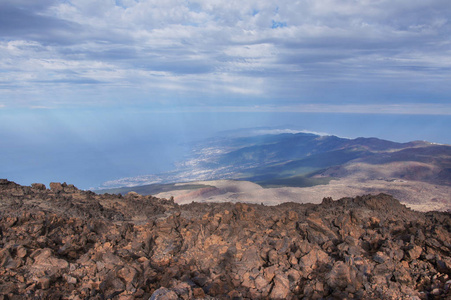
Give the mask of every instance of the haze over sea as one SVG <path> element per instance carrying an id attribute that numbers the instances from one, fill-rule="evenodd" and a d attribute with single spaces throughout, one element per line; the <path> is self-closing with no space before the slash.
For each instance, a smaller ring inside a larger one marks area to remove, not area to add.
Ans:
<path id="1" fill-rule="evenodd" d="M 0 110 L 0 178 L 5 178 L 27 185 L 36 182 L 66 181 L 84 189 L 99 187 L 105 181 L 128 177 L 160 173 L 173 170 L 176 162 L 181 161 L 187 156 L 198 141 L 217 136 L 222 136 L 224 131 L 257 127 L 264 127 L 281 129 L 304 130 L 352 138 L 361 137 L 375 137 L 400 142 L 416 140 L 426 140 L 437 143 L 451 144 L 451 115 L 425 115 L 317 113 L 257 112 L 179 112 L 126 109 L 100 110 Z"/>
<path id="2" fill-rule="evenodd" d="M 412 1 L 318 0 L 282 1 L 268 0 L 228 1 L 78 0 L 0 0 L 0 176 L 24 184 L 36 182 L 65 181 L 86 189 L 99 186 L 105 181 L 172 170 L 176 161 L 183 160 L 197 141 L 217 135 L 222 131 L 242 128 L 263 127 L 321 132 L 346 137 L 375 137 L 397 141 L 425 140 L 451 144 L 451 100 L 450 69 L 451 6 L 447 0 Z"/>

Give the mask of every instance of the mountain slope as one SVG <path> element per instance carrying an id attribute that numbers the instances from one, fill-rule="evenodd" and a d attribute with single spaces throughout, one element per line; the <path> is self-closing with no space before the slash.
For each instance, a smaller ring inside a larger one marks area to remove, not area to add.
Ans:
<path id="1" fill-rule="evenodd" d="M 188 160 L 180 164 L 178 169 L 172 172 L 148 177 L 124 179 L 116 186 L 127 185 L 128 188 L 99 190 L 98 193 L 115 192 L 126 193 L 130 191 L 138 191 L 144 194 L 158 194 L 165 197 L 174 196 L 176 201 L 187 203 L 193 201 L 236 201 L 279 203 L 295 198 L 297 202 L 317 202 L 323 197 L 330 195 L 335 197 L 354 196 L 364 193 L 377 193 L 382 192 L 394 195 L 403 202 L 420 210 L 437 209 L 444 210 L 451 209 L 451 145 L 440 145 L 419 141 L 400 143 L 373 138 L 363 138 L 349 139 L 332 136 L 324 136 L 308 133 L 284 134 L 243 137 L 218 137 L 198 144 L 198 148 Z M 259 185 L 244 185 L 238 189 L 237 181 L 230 181 L 225 185 L 216 180 L 230 180 L 250 181 Z M 200 181 L 191 186 L 187 185 L 172 185 L 167 183 Z M 147 178 L 151 179 L 149 184 L 137 184 L 137 179 L 145 183 Z M 258 186 L 272 189 L 267 191 L 259 190 Z M 197 183 L 208 187 L 201 186 L 196 189 Z"/>
<path id="2" fill-rule="evenodd" d="M 332 136 L 322 136 L 306 133 L 270 135 L 249 138 L 248 142 L 243 138 L 216 140 L 216 146 L 212 143 L 200 146 L 200 150 L 196 153 L 195 157 L 187 162 L 181 170 L 191 174 L 203 174 L 197 178 L 193 175 L 189 180 L 241 179 L 255 182 L 284 179 L 292 177 L 312 177 L 319 174 L 323 177 L 340 167 L 354 163 L 363 163 L 375 165 L 383 165 L 395 162 L 420 162 L 427 165 L 431 171 L 429 175 L 417 178 L 428 182 L 449 185 L 451 181 L 449 176 L 451 164 L 451 146 L 445 145 L 437 145 L 426 142 L 418 141 L 406 143 L 399 143 L 373 138 L 363 138 L 349 139 Z M 407 173 L 393 172 L 392 176 L 399 179 L 406 178 L 411 170 L 405 169 Z M 334 172 L 339 175 L 343 172 Z"/>

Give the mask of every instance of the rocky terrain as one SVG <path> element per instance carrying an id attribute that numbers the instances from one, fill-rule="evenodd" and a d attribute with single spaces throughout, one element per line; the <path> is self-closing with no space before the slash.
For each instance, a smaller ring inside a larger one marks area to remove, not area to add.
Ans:
<path id="1" fill-rule="evenodd" d="M 321 204 L 284 203 L 276 206 L 236 203 L 195 203 L 180 205 L 169 200 L 130 193 L 124 196 L 107 194 L 101 195 L 79 190 L 72 185 L 51 183 L 49 190 L 42 184 L 24 186 L 2 179 L 0 183 L 0 299 L 297 299 L 445 299 L 451 297 L 451 214 L 444 212 L 432 212 L 424 213 L 410 210 L 389 195 L 383 194 L 339 199 L 324 198 Z"/>

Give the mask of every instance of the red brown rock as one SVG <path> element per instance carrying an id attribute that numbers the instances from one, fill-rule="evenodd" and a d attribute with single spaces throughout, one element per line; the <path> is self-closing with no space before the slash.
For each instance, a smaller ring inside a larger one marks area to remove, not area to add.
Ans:
<path id="1" fill-rule="evenodd" d="M 234 299 L 346 299 L 438 299 L 450 297 L 451 289 L 451 218 L 449 213 L 420 213 L 408 209 L 388 195 L 364 196 L 337 200 L 328 199 L 319 205 L 287 203 L 272 207 L 248 204 L 215 203 L 196 203 L 180 206 L 169 200 L 133 193 L 124 197 L 120 195 L 97 195 L 66 184 L 52 183 L 49 190 L 35 183 L 32 187 L 23 187 L 7 180 L 0 180 L 0 299 Z"/>

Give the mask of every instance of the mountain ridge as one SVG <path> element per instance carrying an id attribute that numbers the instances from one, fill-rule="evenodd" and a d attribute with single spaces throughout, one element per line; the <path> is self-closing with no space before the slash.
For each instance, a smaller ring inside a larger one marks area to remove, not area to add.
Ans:
<path id="1" fill-rule="evenodd" d="M 386 193 L 395 195 L 402 203 L 419 210 L 437 209 L 442 210 L 451 209 L 451 146 L 430 143 L 425 141 L 416 141 L 401 143 L 374 138 L 361 138 L 352 139 L 326 135 L 317 135 L 310 133 L 284 133 L 276 135 L 263 135 L 247 137 L 217 137 L 199 144 L 198 150 L 177 171 L 152 177 L 133 178 L 129 181 L 125 180 L 114 189 L 97 190 L 98 193 L 112 192 L 121 193 L 137 190 L 141 193 L 168 197 L 173 196 L 178 203 L 218 201 L 243 201 L 253 203 L 265 202 L 274 204 L 289 201 L 318 203 L 322 198 L 330 195 L 337 198 L 368 193 Z M 187 188 L 189 184 L 210 186 L 208 190 Z M 241 185 L 236 180 L 255 183 Z M 163 187 L 167 192 L 157 193 Z M 119 185 L 130 185 L 120 189 Z"/>
<path id="2" fill-rule="evenodd" d="M 386 162 L 391 158 L 395 159 L 396 151 L 405 150 L 404 152 L 398 152 L 398 160 L 404 159 L 399 155 L 406 155 L 405 160 L 419 160 L 421 156 L 429 156 L 445 154 L 451 158 L 451 146 L 434 144 L 424 141 L 414 141 L 401 143 L 370 137 L 360 137 L 353 139 L 339 137 L 331 135 L 321 135 L 300 132 L 294 133 L 270 134 L 246 137 L 218 137 L 199 143 L 198 148 L 187 160 L 178 164 L 178 169 L 167 173 L 138 177 L 107 182 L 103 188 L 139 185 L 139 181 L 143 183 L 172 183 L 205 180 L 230 179 L 253 180 L 253 178 L 262 178 L 264 173 L 267 181 L 271 175 L 274 179 L 282 179 L 281 174 L 288 173 L 292 176 L 299 176 L 344 164 L 353 160 L 373 157 L 373 161 L 379 160 L 379 164 Z M 306 171 L 296 170 L 295 163 L 299 168 L 306 167 Z M 271 169 L 279 169 L 278 173 L 271 174 Z M 280 172 L 281 166 L 285 167 L 284 172 Z M 418 148 L 425 148 L 422 154 Z M 314 162 L 315 154 L 319 160 Z M 245 175 L 251 172 L 251 176 Z M 448 178 L 445 182 L 451 182 Z"/>

